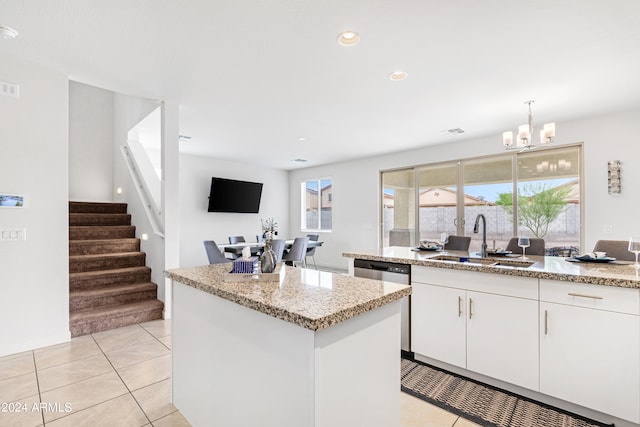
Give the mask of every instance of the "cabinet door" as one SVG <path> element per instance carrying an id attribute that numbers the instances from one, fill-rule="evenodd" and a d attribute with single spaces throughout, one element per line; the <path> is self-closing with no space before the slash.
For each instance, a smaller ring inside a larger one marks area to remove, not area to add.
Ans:
<path id="1" fill-rule="evenodd" d="M 467 291 L 467 369 L 514 384 L 538 391 L 538 301 L 532 300 Z"/>
<path id="2" fill-rule="evenodd" d="M 411 312 L 412 350 L 416 353 L 464 368 L 465 364 L 465 291 L 461 290 L 418 283 L 413 283 L 411 305 Z"/>
<path id="3" fill-rule="evenodd" d="M 640 321 L 638 316 L 593 309 L 543 302 L 540 306 L 540 391 L 544 393 L 636 423 L 640 422 L 640 351 L 639 347 Z"/>

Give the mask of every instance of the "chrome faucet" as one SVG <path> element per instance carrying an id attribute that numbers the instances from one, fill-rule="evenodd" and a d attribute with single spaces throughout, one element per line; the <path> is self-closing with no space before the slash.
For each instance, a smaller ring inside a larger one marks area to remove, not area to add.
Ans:
<path id="1" fill-rule="evenodd" d="M 482 217 L 483 227 L 483 238 L 482 242 L 480 255 L 483 259 L 487 257 L 487 252 L 486 229 L 486 219 L 484 215 L 482 214 L 478 214 L 476 218 L 473 232 L 477 234 L 478 233 L 479 225 L 479 221 Z"/>

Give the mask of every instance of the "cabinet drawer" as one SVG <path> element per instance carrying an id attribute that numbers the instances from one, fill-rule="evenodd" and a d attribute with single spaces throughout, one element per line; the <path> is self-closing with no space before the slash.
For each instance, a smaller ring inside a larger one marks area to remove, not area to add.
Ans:
<path id="1" fill-rule="evenodd" d="M 544 279 L 540 279 L 540 301 L 551 302 L 575 306 L 591 308 L 616 312 L 638 315 L 640 314 L 640 289 L 623 288 L 610 286 L 586 284 L 556 281 Z"/>
<path id="2" fill-rule="evenodd" d="M 461 289 L 530 299 L 538 299 L 538 279 L 525 277 L 488 273 L 432 267 L 418 266 L 412 266 L 411 275 L 411 280 L 414 282 L 444 286 Z"/>

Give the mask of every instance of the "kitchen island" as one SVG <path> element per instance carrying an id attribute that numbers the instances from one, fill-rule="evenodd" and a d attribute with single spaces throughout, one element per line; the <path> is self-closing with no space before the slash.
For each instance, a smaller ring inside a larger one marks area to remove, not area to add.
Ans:
<path id="1" fill-rule="evenodd" d="M 417 252 L 405 247 L 392 247 L 379 250 L 343 253 L 350 261 L 352 272 L 355 259 L 411 265 L 411 347 L 416 359 L 587 417 L 618 426 L 637 426 L 640 422 L 640 272 L 628 263 L 600 263 L 574 262 L 561 257 L 529 256 L 530 260 L 524 263 L 515 257 L 481 258 L 474 254 L 451 251 L 448 256 L 435 252 Z"/>
<path id="2" fill-rule="evenodd" d="M 384 427 L 399 425 L 400 351 L 400 300 L 410 294 L 411 288 L 407 286 L 306 269 L 286 267 L 278 282 L 236 281 L 228 276 L 229 264 L 170 270 L 167 274 L 173 281 L 172 343 L 173 361 L 173 403 L 193 426 L 341 426 L 363 425 Z"/>

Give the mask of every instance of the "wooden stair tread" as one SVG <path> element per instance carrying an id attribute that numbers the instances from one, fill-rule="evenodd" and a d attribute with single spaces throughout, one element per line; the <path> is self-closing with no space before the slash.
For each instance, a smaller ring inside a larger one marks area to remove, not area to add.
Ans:
<path id="1" fill-rule="evenodd" d="M 109 286 L 87 289 L 69 291 L 70 297 L 87 297 L 102 296 L 117 293 L 126 293 L 157 289 L 157 285 L 152 282 L 143 282 L 139 283 L 135 283 Z"/>
<path id="2" fill-rule="evenodd" d="M 137 251 L 135 252 L 127 252 L 109 253 L 95 254 L 77 255 L 73 255 L 69 256 L 69 261 L 76 261 L 98 259 L 122 258 L 142 256 L 145 255 L 144 252 Z"/>
<path id="3" fill-rule="evenodd" d="M 108 226 L 86 225 L 71 225 L 69 228 L 69 236 L 70 242 L 78 242 L 88 240 L 102 239 L 107 240 L 125 238 L 135 238 L 135 226 L 131 225 L 114 225 Z"/>
<path id="4" fill-rule="evenodd" d="M 136 313 L 163 309 L 164 305 L 160 300 L 150 300 L 145 301 L 108 307 L 94 308 L 75 312 L 70 315 L 70 323 L 78 324 L 79 323 L 85 323 L 104 320 L 104 318 L 123 316 Z"/>
<path id="5" fill-rule="evenodd" d="M 127 213 L 127 203 L 99 202 L 85 202 L 69 201 L 69 213 Z"/>
<path id="6" fill-rule="evenodd" d="M 69 226 L 80 226 L 84 225 L 89 226 L 102 226 L 106 227 L 113 226 L 119 226 L 130 225 L 131 221 L 131 214 L 88 213 L 69 213 Z"/>
<path id="7" fill-rule="evenodd" d="M 115 238 L 113 239 L 88 239 L 74 240 L 70 240 L 70 245 L 78 246 L 82 246 L 87 245 L 87 246 L 96 245 L 108 244 L 123 243 L 135 243 L 141 240 L 137 238 Z"/>
<path id="8" fill-rule="evenodd" d="M 130 267 L 113 269 L 82 272 L 72 273 L 69 274 L 70 278 L 88 278 L 97 276 L 127 274 L 141 272 L 149 272 L 152 270 L 146 266 L 138 266 L 136 267 Z"/>
<path id="9" fill-rule="evenodd" d="M 69 256 L 75 256 L 97 254 L 119 253 L 128 252 L 140 252 L 140 239 L 134 238 L 116 238 L 112 239 L 98 239 L 76 240 L 69 240 Z"/>

